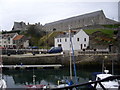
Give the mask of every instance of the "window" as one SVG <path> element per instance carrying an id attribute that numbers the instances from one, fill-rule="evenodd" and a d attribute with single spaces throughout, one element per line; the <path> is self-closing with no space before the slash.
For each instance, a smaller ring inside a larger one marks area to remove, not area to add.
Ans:
<path id="1" fill-rule="evenodd" d="M 84 44 L 84 47 L 86 47 L 86 44 Z"/>
<path id="2" fill-rule="evenodd" d="M 77 38 L 77 41 L 79 41 L 79 38 Z"/>
<path id="3" fill-rule="evenodd" d="M 8 39 L 10 42 L 10 37 Z"/>
<path id="4" fill-rule="evenodd" d="M 59 39 L 57 39 L 57 42 L 59 42 Z"/>
<path id="5" fill-rule="evenodd" d="M 60 41 L 61 43 L 61 38 Z"/>
<path id="6" fill-rule="evenodd" d="M 65 37 L 65 42 L 67 42 L 67 39 Z"/>
<path id="7" fill-rule="evenodd" d="M 81 49 L 83 49 L 83 45 L 81 43 Z"/>
<path id="8" fill-rule="evenodd" d="M 84 41 L 86 41 L 86 38 L 84 38 Z"/>

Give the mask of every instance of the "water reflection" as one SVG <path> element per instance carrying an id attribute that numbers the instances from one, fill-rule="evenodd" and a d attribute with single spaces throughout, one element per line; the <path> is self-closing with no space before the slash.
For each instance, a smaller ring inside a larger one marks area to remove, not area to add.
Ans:
<path id="1" fill-rule="evenodd" d="M 8 88 L 19 88 L 23 87 L 27 84 L 33 84 L 33 75 L 37 76 L 35 78 L 35 84 L 47 85 L 48 83 L 54 85 L 56 85 L 58 80 L 67 79 L 69 79 L 69 69 L 65 68 L 66 69 L 40 69 L 24 70 L 4 70 L 3 72 L 3 76 L 4 78 L 7 82 Z M 83 83 L 89 81 L 89 79 L 91 75 L 92 72 L 101 71 L 101 69 L 88 69 L 90 70 L 86 69 L 79 69 L 77 70 L 77 74 L 79 81 L 79 83 Z"/>

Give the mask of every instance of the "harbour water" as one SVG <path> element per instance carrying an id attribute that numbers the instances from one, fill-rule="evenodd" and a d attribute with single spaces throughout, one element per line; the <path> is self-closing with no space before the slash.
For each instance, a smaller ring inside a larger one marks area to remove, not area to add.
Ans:
<path id="1" fill-rule="evenodd" d="M 46 85 L 50 84 L 53 85 L 57 85 L 57 82 L 58 80 L 67 79 L 69 78 L 69 68 L 63 68 L 61 69 L 39 69 L 23 70 L 3 70 L 3 77 L 7 83 L 7 87 L 10 88 L 25 88 L 26 85 L 32 85 L 33 83 L 33 75 L 35 75 L 35 84 L 38 85 Z M 88 82 L 91 76 L 91 73 L 94 72 L 101 72 L 101 68 L 93 67 L 89 68 L 77 68 L 77 75 L 79 83 L 83 83 Z M 119 69 L 115 68 L 114 70 L 114 74 L 116 75 L 120 75 L 120 73 Z M 110 69 L 109 67 L 108 69 Z M 110 71 L 111 73 L 111 70 Z"/>

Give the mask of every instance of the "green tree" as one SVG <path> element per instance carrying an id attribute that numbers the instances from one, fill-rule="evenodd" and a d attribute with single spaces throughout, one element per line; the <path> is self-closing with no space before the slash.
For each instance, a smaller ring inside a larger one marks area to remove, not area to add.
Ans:
<path id="1" fill-rule="evenodd" d="M 39 46 L 39 39 L 43 36 L 45 35 L 45 31 L 43 31 L 42 27 L 43 26 L 39 27 L 35 25 L 29 25 L 28 29 L 26 33 L 26 35 L 30 37 L 30 42 L 31 46 Z"/>

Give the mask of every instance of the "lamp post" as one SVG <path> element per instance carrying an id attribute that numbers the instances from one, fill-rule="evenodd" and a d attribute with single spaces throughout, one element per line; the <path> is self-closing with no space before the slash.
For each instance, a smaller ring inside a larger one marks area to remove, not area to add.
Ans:
<path id="1" fill-rule="evenodd" d="M 102 73 L 104 73 L 104 69 L 107 69 L 105 67 L 105 63 L 103 58 L 102 68 Z M 105 56 L 104 58 L 107 59 L 109 57 Z"/>
<path id="2" fill-rule="evenodd" d="M 114 75 L 114 60 L 112 58 L 112 75 Z"/>

